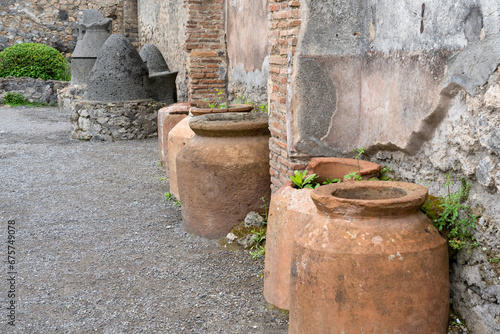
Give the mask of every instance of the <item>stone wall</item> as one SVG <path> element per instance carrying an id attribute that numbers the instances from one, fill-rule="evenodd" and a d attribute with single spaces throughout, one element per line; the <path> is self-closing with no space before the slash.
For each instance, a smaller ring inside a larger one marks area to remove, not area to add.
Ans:
<path id="1" fill-rule="evenodd" d="M 187 88 L 188 80 L 186 74 L 187 53 L 185 45 L 186 43 L 186 26 L 188 19 L 188 11 L 184 0 L 172 0 L 168 1 L 152 0 L 138 0 L 138 13 L 140 28 L 140 43 L 141 47 L 149 43 L 154 44 L 161 52 L 170 70 L 179 72 L 176 80 L 178 99 L 180 101 L 187 101 Z"/>
<path id="2" fill-rule="evenodd" d="M 150 100 L 119 101 L 115 102 L 102 102 L 82 100 L 78 100 L 68 106 L 71 110 L 72 138 L 82 140 L 102 140 L 110 141 L 151 138 L 157 136 L 157 111 L 161 108 L 165 106 L 165 104 Z"/>
<path id="3" fill-rule="evenodd" d="M 30 78 L 18 78 L 11 77 L 7 78 L 0 78 L 0 102 L 8 92 L 19 93 L 32 102 L 52 104 L 56 104 L 58 100 L 58 90 L 62 89 L 69 85 L 69 82 L 61 81 L 36 79 Z"/>
<path id="4" fill-rule="evenodd" d="M 469 253 L 462 251 L 452 263 L 451 283 L 453 308 L 460 313 L 474 333 L 500 333 L 500 265 L 492 260 L 500 253 L 500 92 L 500 76 L 497 68 L 500 63 L 500 9 L 497 1 L 440 0 L 421 2 L 413 1 L 395 2 L 391 1 L 321 2 L 311 0 L 293 1 L 270 0 L 270 90 L 271 168 L 273 189 L 280 188 L 294 169 L 302 169 L 312 156 L 352 156 L 352 148 L 365 147 L 365 159 L 388 165 L 395 170 L 399 180 L 426 184 L 433 195 L 446 195 L 445 179 L 449 173 L 456 182 L 461 175 L 472 185 L 469 198 L 472 213 L 478 216 L 477 228 L 474 234 L 480 246 Z"/>
<path id="5" fill-rule="evenodd" d="M 138 43 L 137 0 L 116 0 L 89 2 L 78 0 L 70 1 L 66 0 L 56 1 L 48 0 L 26 1 L 0 0 L 0 51 L 16 43 L 26 43 L 33 42 L 48 45 L 57 49 L 61 52 L 67 54 L 71 53 L 75 46 L 78 33 L 76 23 L 82 19 L 82 9 L 97 9 L 106 17 L 113 19 L 113 33 L 122 34 L 129 38 L 137 47 Z"/>

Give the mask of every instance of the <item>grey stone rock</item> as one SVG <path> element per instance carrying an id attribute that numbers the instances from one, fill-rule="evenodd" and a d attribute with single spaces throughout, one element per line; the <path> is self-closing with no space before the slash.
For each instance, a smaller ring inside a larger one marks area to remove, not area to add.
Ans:
<path id="1" fill-rule="evenodd" d="M 265 221 L 263 217 L 258 213 L 254 211 L 250 211 L 252 212 L 248 213 L 244 220 L 244 223 L 245 227 L 260 227 L 264 225 L 265 223 Z"/>
<path id="2" fill-rule="evenodd" d="M 140 54 L 141 58 L 146 62 L 146 65 L 149 71 L 150 75 L 155 73 L 164 72 L 169 72 L 169 69 L 165 60 L 159 49 L 155 45 L 151 44 L 147 44 L 141 49 Z"/>
<path id="3" fill-rule="evenodd" d="M 494 162 L 490 157 L 486 157 L 480 161 L 477 167 L 476 176 L 479 184 L 480 184 L 485 187 L 489 187 L 491 185 L 492 181 L 492 177 L 491 173 L 495 167 L 495 163 Z"/>
<path id="4" fill-rule="evenodd" d="M 497 127 L 493 127 L 490 136 L 488 137 L 487 144 L 490 149 L 496 154 L 500 157 L 500 131 Z"/>
<path id="5" fill-rule="evenodd" d="M 241 238 L 236 240 L 237 244 L 238 244 L 244 248 L 247 249 L 251 248 L 255 243 L 254 237 L 256 237 L 257 236 L 253 234 L 249 234 L 244 237 Z"/>
<path id="6" fill-rule="evenodd" d="M 149 99 L 149 95 L 147 91 L 146 82 L 148 74 L 147 68 L 139 54 L 129 40 L 120 35 L 111 35 L 104 44 L 99 53 L 95 64 L 91 72 L 87 83 L 88 99 L 96 101 L 123 101 Z"/>
<path id="7" fill-rule="evenodd" d="M 68 17 L 68 12 L 65 10 L 59 10 L 58 17 L 59 20 L 63 21 L 67 21 L 69 16 Z"/>

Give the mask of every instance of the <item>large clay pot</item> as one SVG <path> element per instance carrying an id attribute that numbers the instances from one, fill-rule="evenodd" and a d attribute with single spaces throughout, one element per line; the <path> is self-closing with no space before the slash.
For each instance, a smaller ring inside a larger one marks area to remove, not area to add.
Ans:
<path id="1" fill-rule="evenodd" d="M 311 191 L 311 196 L 318 211 L 296 239 L 292 271 L 289 333 L 382 333 L 433 334 L 446 332 L 449 313 L 449 280 L 447 247 L 446 240 L 420 210 L 427 196 L 427 189 L 419 185 L 401 182 L 369 182 L 362 181 L 328 185 Z"/>
<path id="2" fill-rule="evenodd" d="M 290 273 L 292 265 L 292 256 L 293 242 L 296 235 L 311 219 L 317 210 L 310 196 L 311 189 L 295 189 L 290 181 L 271 196 L 267 229 L 264 280 L 264 297 L 271 304 L 283 309 L 289 310 L 290 280 Z M 319 176 L 317 180 L 321 183 L 328 179 L 342 179 L 346 175 L 357 170 L 359 162 L 359 173 L 363 179 L 367 179 L 378 176 L 381 168 L 378 164 L 362 160 L 339 158 L 312 158 L 307 167 L 308 174 L 315 174 Z"/>
<path id="3" fill-rule="evenodd" d="M 178 185 L 177 166 L 176 159 L 177 155 L 180 151 L 195 134 L 194 133 L 189 126 L 189 120 L 193 117 L 189 116 L 180 121 L 168 134 L 168 153 L 167 151 L 169 174 L 169 190 L 171 195 L 177 199 L 179 199 L 179 190 Z"/>
<path id="4" fill-rule="evenodd" d="M 158 140 L 159 146 L 160 160 L 163 165 L 166 168 L 167 178 L 169 174 L 168 167 L 168 135 L 172 128 L 188 115 L 189 110 L 194 104 L 187 102 L 179 102 L 160 109 L 158 112 Z"/>
<path id="5" fill-rule="evenodd" d="M 177 173 L 179 192 L 182 208 L 183 228 L 189 233 L 211 239 L 223 237 L 251 211 L 260 209 L 262 205 L 260 197 L 270 197 L 269 146 L 268 114 L 255 113 L 223 113 L 221 114 L 209 114 L 192 118 L 189 125 L 196 134 L 177 155 Z"/>
<path id="6" fill-rule="evenodd" d="M 167 155 L 169 178 L 169 190 L 172 196 L 179 200 L 180 198 L 177 174 L 176 157 L 178 153 L 194 135 L 194 133 L 189 126 L 189 120 L 194 116 L 216 113 L 239 112 L 250 112 L 254 107 L 250 105 L 239 105 L 229 106 L 232 108 L 219 108 L 213 109 L 204 107 L 208 104 L 205 102 L 195 102 L 196 107 L 194 107 L 192 102 L 189 111 L 190 115 L 186 118 L 182 120 L 170 130 L 170 133 L 168 134 Z"/>

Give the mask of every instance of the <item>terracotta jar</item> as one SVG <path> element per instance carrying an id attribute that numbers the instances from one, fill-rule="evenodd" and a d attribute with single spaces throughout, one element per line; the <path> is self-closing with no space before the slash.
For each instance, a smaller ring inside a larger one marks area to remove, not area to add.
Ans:
<path id="1" fill-rule="evenodd" d="M 176 157 L 178 153 L 194 135 L 194 133 L 189 126 L 189 119 L 194 116 L 205 115 L 203 114 L 234 112 L 249 112 L 254 109 L 252 105 L 239 105 L 231 106 L 231 108 L 220 108 L 212 109 L 203 107 L 208 103 L 204 102 L 195 102 L 196 106 L 195 108 L 192 102 L 189 111 L 190 115 L 181 121 L 171 129 L 168 135 L 167 154 L 169 185 L 169 190 L 172 196 L 178 199 L 180 199 L 178 187 Z"/>
<path id="2" fill-rule="evenodd" d="M 420 210 L 427 196 L 427 189 L 419 185 L 401 182 L 369 182 L 361 181 L 328 185 L 311 191 L 311 197 L 318 210 L 316 214 L 296 238 L 291 275 L 291 293 L 289 333 L 387 333 L 427 334 L 446 333 L 449 311 L 449 281 L 447 244 L 444 237 Z"/>
<path id="3" fill-rule="evenodd" d="M 180 151 L 187 143 L 190 139 L 194 137 L 194 133 L 189 126 L 189 120 L 193 117 L 188 116 L 183 119 L 169 132 L 168 137 L 168 149 L 167 156 L 169 172 L 169 191 L 174 198 L 179 199 L 178 181 L 177 172 L 176 156 Z"/>
<path id="4" fill-rule="evenodd" d="M 222 113 L 220 114 L 209 114 L 192 118 L 189 124 L 195 135 L 177 155 L 177 174 L 180 198 L 182 205 L 183 226 L 186 232 L 211 239 L 223 237 L 251 211 L 262 208 L 261 197 L 270 197 L 269 144 L 268 115 L 259 113 Z"/>
<path id="5" fill-rule="evenodd" d="M 291 181 L 272 195 L 269 210 L 266 241 L 266 249 L 264 279 L 264 296 L 267 302 L 281 309 L 289 310 L 290 280 L 293 242 L 296 235 L 311 219 L 317 210 L 310 196 L 311 189 L 296 189 Z M 359 173 L 363 179 L 367 179 L 378 176 L 381 168 L 379 164 L 361 160 L 341 158 L 312 158 L 307 167 L 308 174 L 315 174 L 319 176 L 316 180 L 321 183 L 332 178 L 342 179 L 346 175 L 357 170 L 359 161 Z"/>
<path id="6" fill-rule="evenodd" d="M 167 178 L 169 174 L 168 169 L 168 135 L 172 128 L 180 122 L 184 118 L 188 116 L 189 110 L 194 104 L 187 102 L 179 102 L 160 109 L 158 112 L 158 140 L 159 146 L 160 160 L 162 164 L 166 169 Z"/>

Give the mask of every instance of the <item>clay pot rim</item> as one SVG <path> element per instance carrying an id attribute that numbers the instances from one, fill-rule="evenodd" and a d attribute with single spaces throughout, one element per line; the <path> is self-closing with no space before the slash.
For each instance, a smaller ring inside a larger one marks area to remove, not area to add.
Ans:
<path id="1" fill-rule="evenodd" d="M 219 136 L 243 136 L 255 134 L 269 134 L 268 121 L 268 115 L 261 113 L 247 113 L 231 112 L 229 113 L 215 113 L 194 117 L 189 120 L 189 126 L 197 135 L 214 137 Z"/>
<path id="2" fill-rule="evenodd" d="M 228 108 L 202 108 L 194 106 L 190 108 L 189 112 L 195 116 L 199 116 L 207 114 L 217 113 L 238 112 L 249 112 L 253 110 L 255 106 L 248 104 L 230 104 Z"/>
<path id="3" fill-rule="evenodd" d="M 363 215 L 376 213 L 381 214 L 405 214 L 411 212 L 418 211 L 424 203 L 427 198 L 428 190 L 425 186 L 406 182 L 386 181 L 356 181 L 354 182 L 346 182 L 321 186 L 311 192 L 311 198 L 319 210 L 331 213 L 346 214 L 346 213 Z M 348 198 L 340 196 L 335 196 L 345 193 L 353 193 L 364 190 L 366 191 L 375 190 L 385 192 L 391 191 L 402 195 L 388 198 L 374 199 L 370 199 Z"/>
<path id="4" fill-rule="evenodd" d="M 187 102 L 179 102 L 167 106 L 160 109 L 158 112 L 165 113 L 171 115 L 188 115 L 189 111 L 189 110 L 193 105 L 193 103 Z"/>
<path id="5" fill-rule="evenodd" d="M 359 164 L 360 169 L 358 173 L 360 176 L 375 177 L 380 173 L 381 167 L 379 164 L 365 160 L 360 160 L 350 158 L 328 157 L 312 157 L 307 167 L 308 175 L 313 174 L 313 170 L 317 166 L 322 163 L 329 164 L 340 164 L 349 166 L 353 166 L 357 170 L 359 160 Z M 320 176 L 325 176 L 324 174 Z"/>

